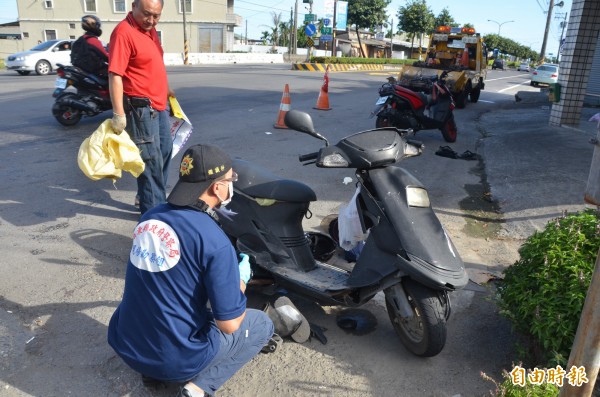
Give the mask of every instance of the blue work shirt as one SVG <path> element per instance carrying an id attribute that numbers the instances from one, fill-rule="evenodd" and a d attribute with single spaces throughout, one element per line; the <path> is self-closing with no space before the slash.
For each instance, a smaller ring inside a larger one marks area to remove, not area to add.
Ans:
<path id="1" fill-rule="evenodd" d="M 191 208 L 176 207 L 168 203 L 157 206 L 143 215 L 133 234 L 133 242 L 126 273 L 123 299 L 110 320 L 108 331 L 108 343 L 131 368 L 142 374 L 156 379 L 168 381 L 186 381 L 192 378 L 208 365 L 218 352 L 220 343 L 218 331 L 210 328 L 211 320 L 232 320 L 243 314 L 246 308 L 246 298 L 240 289 L 240 278 L 238 261 L 232 244 L 220 227 L 208 214 Z"/>

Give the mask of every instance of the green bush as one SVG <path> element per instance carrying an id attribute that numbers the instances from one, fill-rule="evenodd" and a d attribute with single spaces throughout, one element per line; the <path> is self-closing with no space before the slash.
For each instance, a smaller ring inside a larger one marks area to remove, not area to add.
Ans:
<path id="1" fill-rule="evenodd" d="M 502 397 L 554 397 L 559 395 L 559 388 L 555 384 L 544 382 L 541 384 L 532 384 L 528 380 L 524 387 L 514 383 L 510 375 L 507 371 L 502 371 L 503 379 L 500 383 L 484 373 L 481 373 L 481 377 L 494 383 L 496 387 L 495 391 L 490 393 L 491 396 Z"/>
<path id="2" fill-rule="evenodd" d="M 598 212 L 590 209 L 577 213 L 563 216 L 548 223 L 543 231 L 534 233 L 519 249 L 520 259 L 504 272 L 505 277 L 499 288 L 499 306 L 503 314 L 509 318 L 515 329 L 530 338 L 538 363 L 552 366 L 557 364 L 566 365 L 573 342 L 600 245 L 600 229 Z"/>

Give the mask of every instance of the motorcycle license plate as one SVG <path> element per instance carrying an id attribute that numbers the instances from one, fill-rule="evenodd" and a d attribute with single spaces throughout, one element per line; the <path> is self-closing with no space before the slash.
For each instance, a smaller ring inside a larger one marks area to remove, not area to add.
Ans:
<path id="1" fill-rule="evenodd" d="M 67 79 L 64 79 L 59 77 L 59 78 L 56 79 L 55 84 L 55 88 L 64 89 L 66 88 L 67 84 Z"/>
<path id="2" fill-rule="evenodd" d="M 385 97 L 381 97 L 377 100 L 376 105 L 380 105 L 385 103 L 387 101 L 388 97 L 387 96 Z"/>

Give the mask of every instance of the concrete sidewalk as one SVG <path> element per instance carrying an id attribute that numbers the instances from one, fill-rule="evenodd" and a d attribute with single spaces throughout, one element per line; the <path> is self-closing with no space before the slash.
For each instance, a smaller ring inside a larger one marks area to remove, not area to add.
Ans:
<path id="1" fill-rule="evenodd" d="M 579 127 L 557 127 L 548 125 L 551 106 L 548 102 L 520 101 L 514 108 L 487 113 L 481 119 L 479 124 L 483 131 L 481 152 L 485 162 L 485 170 L 493 199 L 499 204 L 504 221 L 502 234 L 507 238 L 516 239 L 525 239 L 537 230 L 542 230 L 548 222 L 566 211 L 571 212 L 582 210 L 585 206 L 583 198 L 591 163 L 594 147 L 589 141 L 597 135 L 597 123 L 589 121 L 590 117 L 599 112 L 600 108 L 583 108 Z"/>

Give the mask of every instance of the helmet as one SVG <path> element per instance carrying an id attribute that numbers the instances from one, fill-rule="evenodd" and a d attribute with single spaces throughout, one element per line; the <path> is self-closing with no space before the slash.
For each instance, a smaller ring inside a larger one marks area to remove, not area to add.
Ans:
<path id="1" fill-rule="evenodd" d="M 97 36 L 101 36 L 102 32 L 101 27 L 101 22 L 99 18 L 97 16 L 93 15 L 86 15 L 81 18 L 82 23 L 82 27 L 85 31 L 93 34 Z"/>

